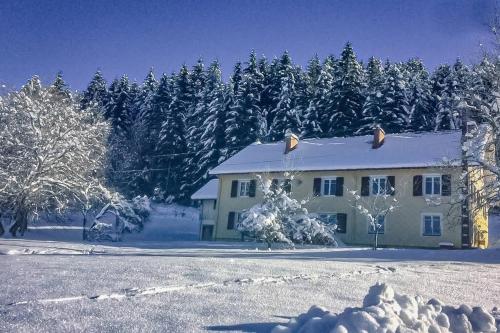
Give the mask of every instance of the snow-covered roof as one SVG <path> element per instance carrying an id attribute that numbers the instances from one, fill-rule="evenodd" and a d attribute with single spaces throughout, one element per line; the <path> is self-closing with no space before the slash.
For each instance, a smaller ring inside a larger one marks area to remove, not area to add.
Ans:
<path id="1" fill-rule="evenodd" d="M 445 164 L 457 163 L 461 156 L 461 131 L 447 131 L 444 132 L 387 134 L 383 145 L 377 149 L 372 149 L 373 135 L 342 138 L 308 139 L 300 140 L 297 148 L 285 155 L 284 152 L 285 146 L 284 142 L 280 142 L 264 144 L 255 143 L 250 145 L 209 172 L 214 175 L 225 174 L 284 171 L 350 170 L 359 169 L 381 169 L 441 166 Z"/>
<path id="2" fill-rule="evenodd" d="M 218 194 L 219 179 L 212 179 L 201 188 L 197 191 L 191 196 L 191 199 L 196 200 L 216 199 Z"/>

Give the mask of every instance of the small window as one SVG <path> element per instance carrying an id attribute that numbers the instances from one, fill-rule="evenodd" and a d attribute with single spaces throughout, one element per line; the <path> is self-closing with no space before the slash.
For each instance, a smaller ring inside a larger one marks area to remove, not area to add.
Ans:
<path id="1" fill-rule="evenodd" d="M 326 196 L 335 196 L 336 192 L 336 178 L 324 178 L 323 180 L 322 178 L 323 184 L 323 195 Z"/>
<path id="2" fill-rule="evenodd" d="M 371 177 L 371 181 L 372 195 L 377 195 L 386 194 L 387 192 L 387 177 L 383 176 L 384 177 Z"/>
<path id="3" fill-rule="evenodd" d="M 441 176 L 439 175 L 434 175 L 430 176 L 425 176 L 425 195 L 441 195 Z"/>
<path id="4" fill-rule="evenodd" d="M 440 236 L 441 234 L 441 216 L 439 215 L 434 215 L 428 214 L 430 215 L 424 215 L 423 218 L 423 235 L 426 236 Z"/>
<path id="5" fill-rule="evenodd" d="M 319 214 L 318 215 L 318 219 L 324 223 L 324 224 L 333 225 L 337 224 L 337 215 L 334 213 L 321 213 Z"/>
<path id="6" fill-rule="evenodd" d="M 248 180 L 240 180 L 239 183 L 239 192 L 238 192 L 240 197 L 249 197 L 250 193 L 250 181 Z"/>
<path id="7" fill-rule="evenodd" d="M 376 220 L 376 225 L 371 225 L 373 224 L 369 223 L 368 233 L 372 234 L 376 233 L 376 232 L 378 228 L 378 233 L 381 234 L 385 233 L 385 217 L 383 216 L 378 216 L 378 218 Z"/>
<path id="8" fill-rule="evenodd" d="M 217 205 L 217 201 L 216 198 L 213 202 L 213 210 L 215 210 Z"/>

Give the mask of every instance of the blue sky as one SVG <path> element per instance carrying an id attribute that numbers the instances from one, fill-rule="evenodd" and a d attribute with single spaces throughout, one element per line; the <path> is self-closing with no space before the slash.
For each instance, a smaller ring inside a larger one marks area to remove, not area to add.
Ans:
<path id="1" fill-rule="evenodd" d="M 303 65 L 316 53 L 323 57 L 331 53 L 338 55 L 346 41 L 351 41 L 359 57 L 365 59 L 372 55 L 397 61 L 419 56 L 430 69 L 443 62 L 453 62 L 458 56 L 468 64 L 481 57 L 480 43 L 487 43 L 487 28 L 495 0 L 369 0 L 347 1 L 343 0 L 249 1 L 208 1 L 138 1 L 74 0 L 68 1 L 30 0 L 1 0 L 0 5 L 0 82 L 15 86 L 21 85 L 34 74 L 40 75 L 44 81 L 51 81 L 58 71 L 62 71 L 66 80 L 74 90 L 84 88 L 96 70 L 100 68 L 108 81 L 126 72 L 132 80 L 142 81 L 149 68 L 153 67 L 157 75 L 176 70 L 184 63 L 191 65 L 201 56 L 207 63 L 214 59 L 220 60 L 226 78 L 237 60 L 246 60 L 251 49 L 270 58 L 288 50 L 296 63 Z"/>

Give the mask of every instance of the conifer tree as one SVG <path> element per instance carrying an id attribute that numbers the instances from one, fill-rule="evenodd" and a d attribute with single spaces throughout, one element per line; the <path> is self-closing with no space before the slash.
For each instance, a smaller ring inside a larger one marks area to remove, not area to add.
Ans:
<path id="1" fill-rule="evenodd" d="M 386 69 L 386 73 L 382 87 L 382 91 L 383 103 L 381 113 L 376 117 L 374 117 L 376 124 L 380 124 L 387 133 L 395 133 L 407 131 L 409 129 L 410 113 L 408 96 L 408 84 L 402 72 L 402 64 L 392 64 Z"/>
<path id="2" fill-rule="evenodd" d="M 92 106 L 93 107 L 97 108 L 98 111 L 102 116 L 105 112 L 105 108 L 107 104 L 109 99 L 109 95 L 106 82 L 100 71 L 97 71 L 86 89 L 81 96 L 80 105 L 82 109 L 86 109 Z"/>
<path id="3" fill-rule="evenodd" d="M 312 137 L 320 137 L 322 133 L 321 128 L 321 124 L 319 114 L 316 105 L 317 101 L 314 98 L 318 96 L 321 89 L 320 81 L 322 72 L 322 66 L 319 57 L 316 55 L 308 62 L 306 78 L 305 77 L 306 84 L 305 93 L 301 104 L 303 108 L 303 120 L 301 126 L 301 136 L 305 138 Z"/>
<path id="4" fill-rule="evenodd" d="M 173 97 L 171 102 L 167 108 L 163 110 L 163 121 L 161 127 L 157 149 L 157 153 L 163 156 L 157 160 L 166 168 L 160 173 L 161 181 L 160 185 L 164 193 L 167 197 L 176 198 L 180 200 L 187 200 L 180 191 L 181 186 L 187 180 L 182 173 L 183 169 L 182 163 L 187 152 L 187 146 L 185 132 L 185 120 L 190 107 L 192 96 L 192 92 L 189 72 L 186 66 L 184 65 L 174 79 L 173 93 Z"/>
<path id="5" fill-rule="evenodd" d="M 298 94 L 296 87 L 296 74 L 291 60 L 288 53 L 286 51 L 281 58 L 279 69 L 277 74 L 280 81 L 280 90 L 276 107 L 272 112 L 274 114 L 273 121 L 269 129 L 269 137 L 271 141 L 283 140 L 285 134 L 289 129 L 291 132 L 298 133 L 300 126 L 301 119 L 300 118 L 297 98 Z"/>
<path id="6" fill-rule="evenodd" d="M 373 57 L 371 57 L 368 62 L 366 72 L 366 85 L 365 94 L 366 98 L 363 104 L 362 113 L 362 118 L 360 121 L 360 128 L 354 133 L 359 134 L 370 134 L 377 125 L 385 128 L 385 124 L 380 124 L 383 111 L 384 101 L 382 93 L 384 78 L 384 71 L 380 60 Z"/>
<path id="7" fill-rule="evenodd" d="M 329 123 L 326 132 L 331 133 L 336 136 L 349 136 L 359 129 L 360 125 L 359 118 L 360 120 L 364 99 L 363 92 L 363 85 L 364 73 L 363 68 L 358 61 L 350 43 L 347 43 L 343 50 L 339 61 L 333 88 L 333 107 L 332 114 L 329 118 Z"/>
<path id="8" fill-rule="evenodd" d="M 409 99 L 410 111 L 410 126 L 413 131 L 429 131 L 434 128 L 435 114 L 431 102 L 431 84 L 428 72 L 426 70 L 422 62 L 418 59 L 412 59 L 406 63 L 406 68 L 408 80 Z"/>

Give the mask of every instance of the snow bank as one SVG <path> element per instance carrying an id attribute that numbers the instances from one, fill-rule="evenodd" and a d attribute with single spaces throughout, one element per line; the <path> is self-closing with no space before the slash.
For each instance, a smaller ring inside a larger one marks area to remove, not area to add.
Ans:
<path id="1" fill-rule="evenodd" d="M 495 318 L 481 307 L 472 308 L 467 305 L 462 305 L 456 308 L 442 304 L 438 299 L 432 299 L 426 302 L 419 296 L 413 297 L 395 293 L 393 289 L 385 284 L 378 283 L 371 287 L 363 302 L 363 308 L 346 308 L 342 313 L 334 314 L 318 306 L 311 307 L 309 311 L 290 320 L 286 326 L 279 325 L 273 329 L 271 333 L 324 333 L 371 332 L 426 332 L 435 333 L 458 332 L 496 332 L 500 330 L 500 318 L 495 324 Z"/>

